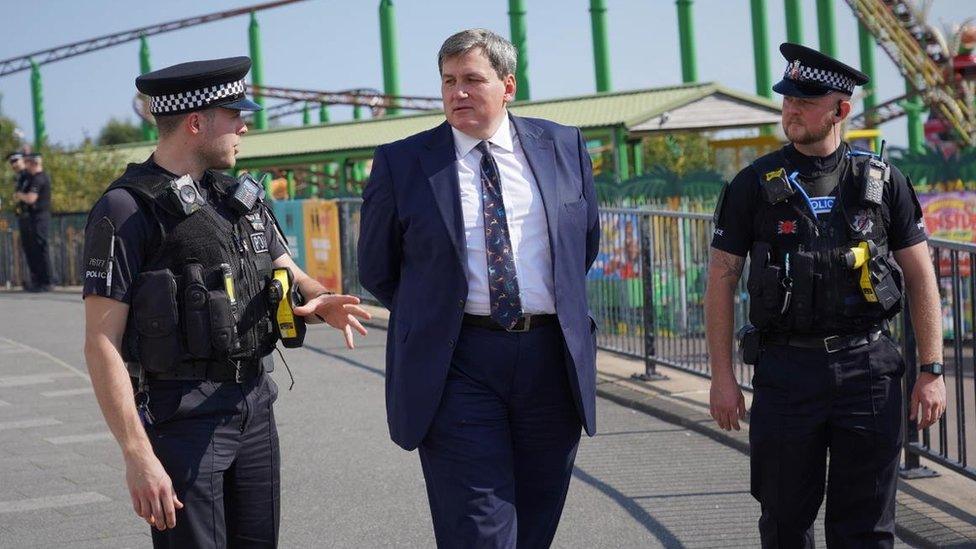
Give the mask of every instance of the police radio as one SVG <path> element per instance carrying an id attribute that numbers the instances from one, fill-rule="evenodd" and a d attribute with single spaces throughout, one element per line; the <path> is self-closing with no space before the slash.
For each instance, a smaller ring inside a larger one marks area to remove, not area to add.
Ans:
<path id="1" fill-rule="evenodd" d="M 237 184 L 229 200 L 230 207 L 239 214 L 243 214 L 252 211 L 256 203 L 264 198 L 265 194 L 264 188 L 248 173 L 245 172 L 239 176 Z"/>
<path id="2" fill-rule="evenodd" d="M 884 183 L 889 180 L 890 174 L 890 166 L 884 157 L 886 143 L 883 139 L 878 156 L 871 156 L 864 168 L 862 176 L 863 180 L 861 198 L 861 203 L 866 204 L 881 205 L 883 200 Z"/>
<path id="3" fill-rule="evenodd" d="M 302 317 L 294 313 L 294 308 L 304 304 L 304 298 L 294 281 L 290 268 L 274 268 L 272 278 L 269 283 L 268 296 L 272 306 L 275 331 L 285 347 L 290 348 L 301 347 L 304 341 L 306 330 L 306 324 Z"/>

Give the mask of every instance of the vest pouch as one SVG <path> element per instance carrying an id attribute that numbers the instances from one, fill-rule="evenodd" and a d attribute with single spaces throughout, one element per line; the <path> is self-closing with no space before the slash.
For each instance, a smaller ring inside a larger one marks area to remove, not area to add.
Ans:
<path id="1" fill-rule="evenodd" d="M 183 276 L 184 287 L 183 292 L 184 327 L 187 352 L 195 358 L 206 359 L 212 356 L 209 298 L 209 294 L 205 284 L 203 266 L 198 263 L 184 265 Z"/>
<path id="2" fill-rule="evenodd" d="M 790 255 L 791 267 L 791 274 L 793 281 L 791 302 L 788 312 L 792 329 L 799 332 L 809 331 L 814 323 L 814 313 L 815 309 L 814 296 L 819 277 L 814 272 L 814 264 L 813 255 L 809 253 L 800 252 Z"/>
<path id="3" fill-rule="evenodd" d="M 156 373 L 171 371 L 181 360 L 182 348 L 179 327 L 179 320 L 177 296 L 177 280 L 169 269 L 149 271 L 139 274 L 132 303 L 132 313 L 136 330 L 138 335 L 136 345 L 137 358 L 143 369 L 149 372 Z"/>
<path id="4" fill-rule="evenodd" d="M 208 291 L 208 305 L 210 320 L 210 340 L 215 358 L 227 358 L 237 345 L 235 329 L 235 322 L 229 297 L 225 292 L 218 290 Z"/>
<path id="5" fill-rule="evenodd" d="M 878 302 L 886 313 L 893 315 L 899 311 L 902 297 L 902 273 L 900 267 L 888 261 L 888 257 L 880 255 L 869 259 L 869 268 L 871 279 Z"/>

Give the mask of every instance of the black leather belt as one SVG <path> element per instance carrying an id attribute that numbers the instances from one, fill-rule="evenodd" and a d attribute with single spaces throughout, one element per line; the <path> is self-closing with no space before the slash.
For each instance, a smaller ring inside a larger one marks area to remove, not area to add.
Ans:
<path id="1" fill-rule="evenodd" d="M 218 382 L 226 382 L 233 381 L 238 383 L 250 380 L 258 376 L 264 371 L 262 359 L 249 359 L 245 360 L 229 360 L 225 362 L 202 361 L 181 363 L 174 371 L 159 373 L 148 373 L 147 378 L 151 380 L 206 380 Z M 138 377 L 140 366 L 135 363 L 126 363 L 130 373 L 134 377 Z"/>
<path id="2" fill-rule="evenodd" d="M 770 344 L 783 345 L 802 348 L 823 349 L 830 353 L 837 352 L 866 345 L 879 339 L 884 333 L 882 329 L 877 328 L 866 332 L 847 335 L 835 335 L 831 336 L 791 334 L 781 333 L 763 334 L 762 340 L 763 344 Z"/>
<path id="3" fill-rule="evenodd" d="M 483 328 L 491 330 L 515 332 L 525 332 L 540 327 L 552 324 L 557 323 L 558 319 L 557 315 L 553 314 L 547 314 L 525 315 L 510 329 L 504 327 L 497 323 L 491 316 L 475 315 L 465 313 L 462 320 L 463 325 Z"/>

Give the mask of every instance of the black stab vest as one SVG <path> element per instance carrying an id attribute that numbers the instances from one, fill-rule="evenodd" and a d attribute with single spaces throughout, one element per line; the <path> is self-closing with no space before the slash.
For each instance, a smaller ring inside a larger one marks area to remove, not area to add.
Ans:
<path id="1" fill-rule="evenodd" d="M 234 178 L 215 171 L 207 170 L 203 180 L 211 183 L 205 204 L 188 216 L 178 209 L 169 186 L 172 178 L 150 167 L 146 164 L 129 164 L 123 175 L 109 186 L 108 190 L 124 188 L 135 197 L 140 206 L 159 227 L 161 238 L 140 269 L 140 273 L 168 269 L 176 277 L 176 308 L 179 319 L 180 361 L 208 360 L 188 353 L 184 308 L 182 301 L 185 282 L 181 276 L 187 264 L 198 263 L 203 267 L 207 289 L 220 292 L 225 288 L 220 264 L 227 264 L 231 268 L 237 302 L 236 327 L 237 344 L 227 358 L 235 360 L 256 359 L 271 353 L 277 341 L 271 322 L 271 308 L 266 292 L 273 268 L 264 235 L 262 216 L 266 207 L 260 200 L 249 213 L 241 215 L 226 206 L 225 201 L 237 182 Z M 136 276 L 131 307 L 123 342 L 123 360 L 140 363 L 138 340 L 140 333 L 135 319 L 141 315 L 148 316 L 154 312 L 137 310 L 140 287 Z"/>
<path id="2" fill-rule="evenodd" d="M 754 221 L 754 244 L 750 252 L 750 265 L 747 286 L 750 296 L 749 318 L 753 325 L 765 332 L 836 335 L 866 331 L 893 317 L 901 309 L 902 274 L 888 249 L 886 231 L 890 218 L 888 207 L 861 203 L 861 172 L 867 164 L 867 157 L 842 158 L 838 173 L 824 175 L 837 178 L 837 189 L 832 210 L 817 219 L 799 190 L 784 200 L 772 204 L 764 191 Z M 867 301 L 859 284 L 860 272 L 849 266 L 845 255 L 863 241 L 874 242 L 878 255 L 871 273 L 898 294 L 898 304 L 886 309 L 881 304 Z M 759 177 L 759 186 L 768 184 L 766 175 L 784 168 L 788 174 L 792 169 L 783 151 L 779 150 L 759 158 L 752 164 Z M 890 194 L 890 183 L 885 183 L 885 191 Z"/>

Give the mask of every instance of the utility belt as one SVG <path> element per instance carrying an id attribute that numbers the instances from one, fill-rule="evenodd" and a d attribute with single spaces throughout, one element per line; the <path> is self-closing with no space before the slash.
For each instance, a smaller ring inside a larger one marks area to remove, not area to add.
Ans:
<path id="1" fill-rule="evenodd" d="M 270 364 L 270 356 L 257 359 L 229 360 L 224 362 L 202 361 L 182 362 L 170 371 L 153 373 L 145 372 L 139 363 L 127 362 L 126 366 L 130 376 L 137 379 L 144 375 L 149 380 L 207 380 L 217 382 L 232 382 L 241 383 L 255 378 L 265 372 L 270 372 L 273 368 L 266 366 L 266 361 Z"/>
<path id="2" fill-rule="evenodd" d="M 745 325 L 737 335 L 741 360 L 746 364 L 757 365 L 762 349 L 769 345 L 780 345 L 807 349 L 822 350 L 830 354 L 863 346 L 878 340 L 887 333 L 886 327 L 881 325 L 875 326 L 867 330 L 850 334 L 836 335 L 804 334 L 794 334 L 783 332 L 763 332 L 750 325 Z"/>
<path id="3" fill-rule="evenodd" d="M 137 363 L 141 369 L 159 379 L 161 374 L 181 376 L 173 379 L 213 379 L 207 373 L 230 379 L 240 376 L 223 365 L 242 364 L 245 373 L 255 369 L 247 364 L 261 361 L 252 357 L 270 354 L 279 338 L 286 347 L 297 347 L 303 344 L 305 329 L 303 318 L 293 314 L 293 308 L 303 302 L 288 269 L 277 269 L 261 283 L 265 285 L 253 295 L 250 303 L 238 303 L 231 267 L 226 263 L 206 269 L 200 263 L 191 263 L 184 266 L 181 276 L 176 276 L 168 268 L 140 273 L 136 281 L 126 342 L 127 361 Z M 253 307 L 265 310 L 260 317 L 252 320 L 247 334 L 238 334 L 238 322 L 246 310 Z"/>

